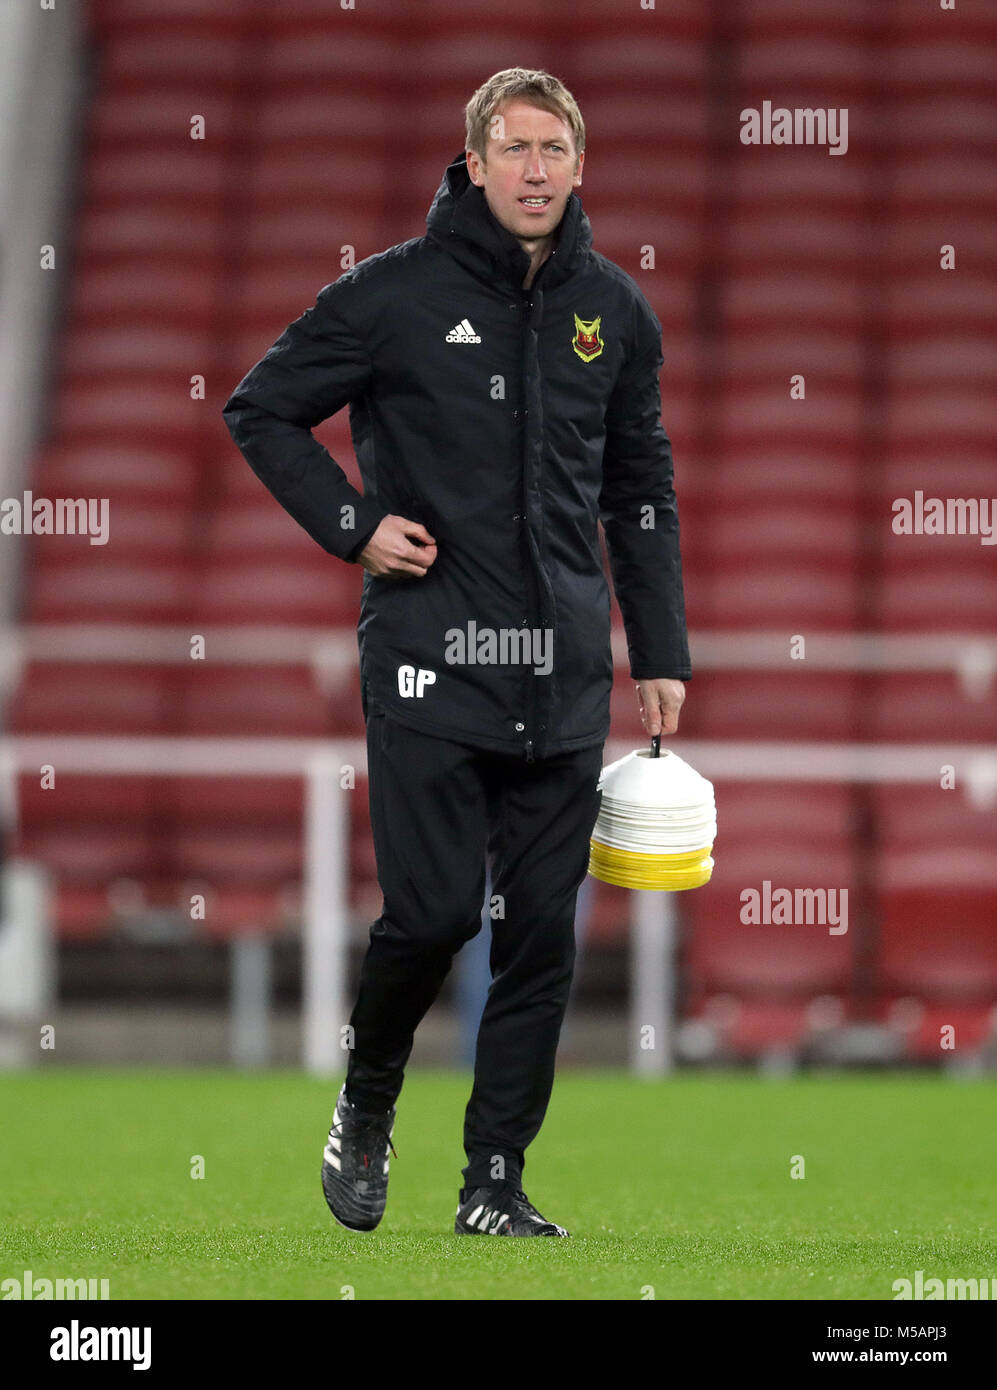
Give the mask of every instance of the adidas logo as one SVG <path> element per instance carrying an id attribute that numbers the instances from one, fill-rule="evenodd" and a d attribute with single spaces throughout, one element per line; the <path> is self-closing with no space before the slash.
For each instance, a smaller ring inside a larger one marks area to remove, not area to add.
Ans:
<path id="1" fill-rule="evenodd" d="M 481 1232 L 496 1236 L 509 1221 L 509 1215 L 497 1209 L 484 1207 L 479 1204 L 473 1211 L 467 1219 L 467 1224 L 473 1228 L 477 1228 Z"/>
<path id="2" fill-rule="evenodd" d="M 451 329 L 444 340 L 449 343 L 481 343 L 481 337 L 476 333 L 466 317 Z"/>

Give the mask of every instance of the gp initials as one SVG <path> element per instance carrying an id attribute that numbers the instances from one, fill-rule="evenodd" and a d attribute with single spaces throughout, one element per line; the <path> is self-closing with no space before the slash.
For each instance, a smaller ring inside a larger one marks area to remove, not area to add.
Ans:
<path id="1" fill-rule="evenodd" d="M 433 671 L 421 668 L 417 669 L 410 665 L 402 665 L 398 668 L 397 677 L 399 694 L 406 698 L 422 698 L 426 687 L 435 683 L 438 675 Z"/>

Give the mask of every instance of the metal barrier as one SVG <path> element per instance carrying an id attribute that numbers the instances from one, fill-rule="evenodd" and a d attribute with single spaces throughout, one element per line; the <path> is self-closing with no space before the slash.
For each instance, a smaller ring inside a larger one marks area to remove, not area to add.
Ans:
<path id="1" fill-rule="evenodd" d="M 94 738 L 78 736 L 28 736 L 0 741 L 0 791 L 9 817 L 16 816 L 16 778 L 48 764 L 61 773 L 97 775 L 215 776 L 303 776 L 307 783 L 305 839 L 305 906 L 303 936 L 303 1066 L 314 1075 L 329 1077 L 343 1069 L 343 1034 L 349 1015 L 345 978 L 348 913 L 348 814 L 341 774 L 345 766 L 356 770 L 357 788 L 367 772 L 364 740 L 169 738 Z M 972 745 L 930 744 L 911 746 L 690 741 L 677 743 L 683 757 L 709 779 L 804 782 L 936 783 L 941 764 L 954 764 L 973 804 L 985 808 L 997 802 L 997 748 Z M 631 1067 L 639 1075 L 659 1075 L 674 1066 L 674 907 L 672 894 L 632 892 L 631 897 Z M 262 997 L 259 963 L 246 962 L 233 975 L 245 992 L 234 1004 L 235 1014 L 243 1013 L 242 1039 L 251 1031 L 252 999 Z M 615 739 L 605 744 L 604 761 L 608 763 L 630 752 L 631 742 Z M 640 1050 L 641 1025 L 655 1026 L 656 1048 Z"/>

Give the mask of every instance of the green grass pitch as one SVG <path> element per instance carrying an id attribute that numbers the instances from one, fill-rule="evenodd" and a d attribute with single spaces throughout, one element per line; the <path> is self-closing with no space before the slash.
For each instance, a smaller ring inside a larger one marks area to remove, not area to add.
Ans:
<path id="1" fill-rule="evenodd" d="M 405 1299 L 893 1299 L 892 1282 L 900 1277 L 997 1277 L 993 1254 L 997 1188 L 993 1180 L 993 1082 L 915 1075 L 825 1075 L 776 1081 L 716 1072 L 643 1082 L 617 1072 L 560 1071 L 544 1129 L 528 1151 L 523 1185 L 537 1207 L 573 1233 L 569 1241 L 454 1236 L 453 1221 L 462 1164 L 461 1131 L 469 1074 L 412 1070 L 400 1099 L 386 1215 L 376 1233 L 355 1235 L 332 1222 L 319 1187 L 320 1156 L 338 1088 L 294 1073 L 47 1070 L 0 1076 L 0 1277 L 109 1278 L 111 1299 Z M 805 1161 L 805 1178 L 790 1177 L 797 1155 Z M 204 1178 L 190 1176 L 198 1155 L 203 1159 Z"/>

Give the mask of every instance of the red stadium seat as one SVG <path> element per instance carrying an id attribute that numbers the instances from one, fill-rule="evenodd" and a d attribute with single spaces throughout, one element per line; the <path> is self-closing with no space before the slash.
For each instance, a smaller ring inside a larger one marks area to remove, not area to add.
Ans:
<path id="1" fill-rule="evenodd" d="M 269 828 L 264 836 L 254 827 L 197 826 L 179 823 L 174 828 L 170 841 L 176 868 L 189 878 L 210 884 L 225 883 L 242 886 L 300 881 L 303 873 L 302 838 L 298 828 Z"/>
<path id="2" fill-rule="evenodd" d="M 854 39 L 863 37 L 868 21 L 868 10 L 864 0 L 815 0 L 803 12 L 793 0 L 740 0 L 738 17 L 745 33 L 753 39 L 768 34 L 778 36 L 788 33 L 799 39 L 817 35 L 845 33 Z"/>
<path id="3" fill-rule="evenodd" d="M 193 825 L 216 822 L 232 825 L 276 825 L 285 830 L 302 827 L 305 810 L 305 791 L 302 777 L 256 776 L 219 776 L 203 775 L 170 777 L 157 781 L 157 792 L 162 813 Z"/>
<path id="4" fill-rule="evenodd" d="M 195 78 L 191 69 L 170 76 L 160 68 L 153 82 L 144 82 L 134 69 L 122 83 L 117 76 L 114 59 L 122 56 L 111 48 L 112 71 L 105 71 L 103 92 L 89 124 L 90 156 L 93 165 L 139 147 L 152 151 L 177 148 L 177 131 L 190 130 L 193 115 L 202 116 L 212 141 L 230 142 L 238 130 L 242 115 L 235 88 L 238 75 L 239 52 L 230 44 L 214 45 L 223 61 L 223 70 L 211 71 L 209 84 Z M 158 62 L 179 62 L 200 48 L 197 39 L 180 45 L 167 39 L 160 46 Z M 228 67 L 227 82 L 223 78 L 224 67 Z"/>
<path id="5" fill-rule="evenodd" d="M 741 1060 L 756 1060 L 774 1052 L 798 1053 L 812 1033 L 810 1014 L 812 1001 L 776 1002 L 761 1002 L 739 999 L 728 1024 L 721 1029 L 720 1040 L 721 1056 L 729 1056 Z"/>
<path id="6" fill-rule="evenodd" d="M 295 561 L 293 553 L 283 558 L 209 560 L 199 590 L 196 612 L 199 623 L 215 626 L 250 623 L 337 627 L 357 622 L 358 602 L 352 579 L 344 579 L 342 562 L 326 554 L 316 542 L 312 542 L 314 553 L 306 565 Z"/>
<path id="7" fill-rule="evenodd" d="M 167 92 L 178 87 L 182 89 L 210 77 L 210 94 L 236 88 L 242 77 L 246 54 L 238 28 L 215 26 L 216 32 L 206 31 L 203 26 L 171 27 L 168 22 L 168 6 L 164 6 L 159 27 L 130 32 L 126 25 L 104 45 L 102 68 L 103 93 L 95 112 L 95 130 L 118 129 L 108 118 L 108 107 L 113 115 L 119 115 L 126 131 L 131 129 L 131 110 L 142 109 L 140 97 L 151 91 Z M 232 19 L 238 16 L 239 0 L 230 0 Z M 220 18 L 224 16 L 225 5 L 214 7 Z M 187 120 L 192 110 L 202 110 L 200 102 L 194 108 L 188 104 Z"/>
<path id="8" fill-rule="evenodd" d="M 935 786 L 878 787 L 873 793 L 877 841 L 886 849 L 897 851 L 910 850 L 925 857 L 940 850 L 951 858 L 960 850 L 973 849 L 984 853 L 992 846 L 997 835 L 997 810 L 977 807 L 968 793 L 968 768 L 960 766 L 957 770 L 955 787 L 942 786 L 941 770 Z M 946 881 L 957 887 L 958 876 L 952 873 Z M 910 879 L 909 875 L 889 884 L 895 887 Z"/>
<path id="9" fill-rule="evenodd" d="M 992 282 L 984 270 L 974 270 L 971 265 L 963 266 L 960 257 L 961 246 L 957 249 L 955 270 L 946 272 L 938 268 L 943 241 L 932 248 L 933 254 L 927 266 L 921 265 L 920 273 L 900 272 L 888 278 L 884 286 L 884 313 L 891 332 L 902 338 L 909 333 L 962 335 L 967 328 L 988 342 L 987 327 L 991 320 L 988 303 L 992 293 Z"/>
<path id="10" fill-rule="evenodd" d="M 31 593 L 27 617 L 34 622 L 84 621 L 158 623 L 182 620 L 188 604 L 188 575 L 177 566 L 161 560 L 143 563 L 136 558 L 130 562 L 117 560 L 111 548 L 90 547 L 85 540 L 89 554 L 38 566 Z"/>
<path id="11" fill-rule="evenodd" d="M 107 39 L 131 32 L 150 33 L 160 37 L 165 29 L 202 35 L 218 32 L 238 34 L 245 28 L 246 8 L 241 0 L 160 0 L 90 0 L 87 10 L 88 16 L 101 35 Z"/>
<path id="12" fill-rule="evenodd" d="M 935 888 L 885 887 L 881 893 L 882 908 L 878 962 L 878 984 L 882 994 L 913 994 L 936 1001 L 972 1002 L 992 1008 L 997 998 L 997 933 L 993 932 L 997 911 L 997 891 L 991 874 L 984 878 L 972 876 L 973 860 L 953 851 L 938 869 L 951 872 L 952 884 Z M 890 864 L 887 855 L 886 872 L 916 868 L 905 855 L 899 863 Z M 984 861 L 992 865 L 992 853 Z"/>
<path id="13" fill-rule="evenodd" d="M 77 822 L 84 828 L 89 824 L 128 825 L 154 816 L 163 790 L 160 780 L 147 774 L 119 775 L 67 773 L 56 769 L 55 786 L 42 787 L 40 777 L 22 775 L 18 782 L 19 813 L 37 828 Z"/>
<path id="14" fill-rule="evenodd" d="M 119 204 L 154 197 L 166 205 L 183 206 L 186 199 L 207 207 L 220 207 L 225 192 L 226 166 L 222 150 L 211 146 L 208 142 L 174 140 L 149 149 L 136 150 L 131 147 L 120 153 L 107 150 L 91 163 L 88 173 L 90 195 L 95 199 Z"/>
<path id="15" fill-rule="evenodd" d="M 210 335 L 206 330 L 196 332 L 146 325 L 121 329 L 105 323 L 92 325 L 81 323 L 68 333 L 63 356 L 63 366 L 67 383 L 89 385 L 109 383 L 117 390 L 124 390 L 124 383 L 129 382 L 132 388 L 155 385 L 162 377 L 183 379 L 193 361 L 204 361 L 214 350 Z"/>
<path id="16" fill-rule="evenodd" d="M 7 710 L 8 727 L 14 732 L 25 734 L 61 733 L 72 734 L 162 734 L 173 728 L 177 684 L 175 675 L 167 666 L 156 666 L 47 662 L 29 664 Z"/>
<path id="17" fill-rule="evenodd" d="M 785 631 L 788 643 L 790 635 L 824 630 L 841 632 L 855 630 L 858 613 L 857 577 L 849 566 L 785 561 L 772 557 L 764 566 L 760 564 L 751 569 L 725 563 L 716 553 L 705 562 L 685 566 L 687 614 L 691 627 L 707 629 L 761 629 Z"/>
<path id="18" fill-rule="evenodd" d="M 925 673 L 910 672 L 885 674 L 872 678 L 866 687 L 867 695 L 863 715 L 870 740 L 914 744 L 925 740 L 986 745 L 997 741 L 997 715 L 992 697 L 976 698 L 965 690 L 955 674 L 934 671 Z M 960 768 L 961 775 L 965 776 L 966 769 Z"/>
<path id="19" fill-rule="evenodd" d="M 137 382 L 120 375 L 115 380 L 102 379 L 95 383 L 68 379 L 57 392 L 53 414 L 54 429 L 73 439 L 89 443 L 101 438 L 117 445 L 128 442 L 168 444 L 189 449 L 195 447 L 205 419 L 205 403 L 189 398 L 189 382 L 166 380 L 161 376 Z"/>
<path id="20" fill-rule="evenodd" d="M 45 444 L 36 457 L 34 484 L 37 495 L 55 497 L 108 497 L 118 501 L 153 499 L 169 505 L 179 512 L 188 503 L 192 502 L 195 493 L 197 460 L 188 452 L 151 441 L 114 442 L 105 440 L 75 443 L 69 440 L 52 441 Z"/>
<path id="21" fill-rule="evenodd" d="M 212 330 L 219 290 L 217 274 L 208 266 L 178 264 L 174 259 L 151 256 L 133 260 L 124 256 L 112 264 L 104 257 L 95 257 L 93 264 L 81 264 L 70 294 L 71 324 L 83 320 L 89 326 L 105 323 L 120 328 L 123 313 L 127 313 L 129 323 L 144 322 L 161 329 L 168 324 L 181 324 L 191 329 Z M 103 208 L 108 217 L 117 218 L 119 213 Z"/>
<path id="22" fill-rule="evenodd" d="M 150 862 L 155 862 L 155 834 L 151 823 L 103 825 L 69 821 L 49 827 L 32 824 L 23 825 L 15 843 L 15 851 L 19 857 L 37 859 L 57 880 L 66 879 L 94 887 L 115 879 L 136 877 L 146 872 Z"/>
<path id="23" fill-rule="evenodd" d="M 282 666 L 215 666 L 206 661 L 197 669 L 185 671 L 177 708 L 181 732 L 190 734 L 222 736 L 273 736 L 289 734 L 305 737 L 322 737 L 332 733 L 333 708 L 317 687 L 313 675 L 308 669 Z"/>
<path id="24" fill-rule="evenodd" d="M 850 799 L 846 789 L 834 786 L 735 784 L 715 783 L 718 825 L 712 881 L 702 889 L 683 895 L 685 982 L 692 1005 L 711 993 L 770 1002 L 799 1002 L 816 995 L 846 991 L 852 982 L 855 896 Z M 800 900 L 802 920 L 792 924 L 743 923 L 742 913 L 752 901 L 742 896 L 749 888 L 763 895 L 766 879 L 771 888 L 836 890 L 836 898 L 824 897 L 824 923 L 820 924 L 821 899 L 814 898 L 813 922 L 806 921 L 807 901 Z M 832 916 L 849 929 L 832 933 Z M 850 903 L 846 914 L 840 894 L 848 889 Z"/>
<path id="25" fill-rule="evenodd" d="M 110 930 L 113 920 L 113 913 L 109 900 L 108 887 L 104 885 L 96 886 L 64 880 L 55 886 L 54 892 L 53 915 L 54 929 L 60 941 L 82 941 L 98 939 Z"/>

